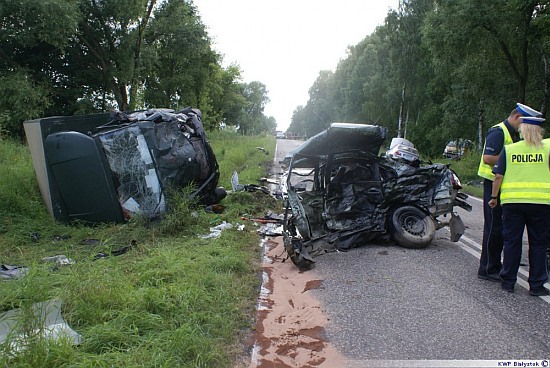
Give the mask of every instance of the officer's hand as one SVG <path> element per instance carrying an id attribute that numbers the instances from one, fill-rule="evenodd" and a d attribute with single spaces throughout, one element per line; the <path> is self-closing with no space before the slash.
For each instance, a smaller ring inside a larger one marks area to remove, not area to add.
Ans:
<path id="1" fill-rule="evenodd" d="M 497 204 L 497 199 L 491 199 L 488 203 L 488 205 L 492 208 L 494 208 Z"/>

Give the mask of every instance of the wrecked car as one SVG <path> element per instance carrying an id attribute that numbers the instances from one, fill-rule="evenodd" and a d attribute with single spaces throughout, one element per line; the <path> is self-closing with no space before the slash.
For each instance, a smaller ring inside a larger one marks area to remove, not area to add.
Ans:
<path id="1" fill-rule="evenodd" d="M 458 241 L 464 230 L 462 220 L 454 211 L 455 205 L 471 212 L 471 206 L 466 202 L 467 196 L 459 191 L 462 187 L 459 178 L 446 164 L 413 164 L 409 161 L 379 155 L 380 148 L 387 136 L 387 129 L 380 126 L 359 124 L 333 123 L 328 129 L 309 139 L 292 152 L 286 178 L 286 193 L 283 232 L 285 249 L 293 263 L 301 269 L 310 269 L 314 263 L 313 256 L 336 250 L 347 250 L 374 240 L 393 240 L 401 246 L 409 248 L 423 248 L 432 243 L 436 230 L 450 225 L 452 241 Z"/>
<path id="2" fill-rule="evenodd" d="M 448 158 L 455 159 L 459 159 L 474 148 L 474 144 L 471 140 L 465 139 L 458 139 L 460 140 L 448 142 L 444 149 L 443 153 L 443 157 Z"/>
<path id="3" fill-rule="evenodd" d="M 136 214 L 150 219 L 161 216 L 166 210 L 166 193 L 171 188 L 176 189 L 191 185 L 196 189 L 192 196 L 197 196 L 204 205 L 218 203 L 225 195 L 225 190 L 218 187 L 219 171 L 218 163 L 205 134 L 200 109 L 187 108 L 179 111 L 168 109 L 152 109 L 127 113 L 117 112 L 79 116 L 43 118 L 24 122 L 24 126 L 41 192 L 50 213 L 54 218 L 65 222 L 77 220 L 87 223 L 124 222 Z"/>

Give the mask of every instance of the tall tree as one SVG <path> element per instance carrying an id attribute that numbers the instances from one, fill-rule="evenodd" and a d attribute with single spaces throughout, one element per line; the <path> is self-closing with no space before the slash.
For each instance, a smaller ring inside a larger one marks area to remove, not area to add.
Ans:
<path id="1" fill-rule="evenodd" d="M 96 70 L 99 78 L 113 95 L 118 105 L 119 110 L 126 111 L 131 107 L 135 109 L 135 104 L 129 97 L 135 98 L 141 77 L 140 71 L 145 31 L 157 0 L 122 0 L 114 1 L 80 0 L 79 5 L 82 17 L 76 34 L 80 48 L 73 50 L 78 52 L 74 57 L 85 67 Z"/>
<path id="2" fill-rule="evenodd" d="M 529 70 L 533 60 L 541 60 L 538 56 L 534 58 L 533 49 L 530 45 L 536 38 L 531 25 L 537 13 L 538 1 L 513 0 L 509 1 L 500 0 L 491 2 L 474 3 L 464 0 L 438 1 L 432 13 L 427 17 L 424 28 L 424 43 L 429 50 L 440 81 L 446 78 L 446 89 L 443 106 L 444 118 L 449 134 L 465 134 L 478 137 L 478 146 L 483 141 L 482 134 L 488 127 L 482 124 L 494 124 L 507 115 L 516 101 L 525 102 L 527 98 L 527 84 L 530 79 Z"/>
<path id="3" fill-rule="evenodd" d="M 0 123 L 4 130 L 14 131 L 24 119 L 45 115 L 67 115 L 77 113 L 89 113 L 111 109 L 130 110 L 149 106 L 178 108 L 192 105 L 209 111 L 216 108 L 222 115 L 231 110 L 240 110 L 246 103 L 245 96 L 236 97 L 240 92 L 240 74 L 230 69 L 226 72 L 221 69 L 219 56 L 212 50 L 210 40 L 193 4 L 186 0 L 11 0 L 0 4 L 0 81 L 4 81 L 0 89 L 0 107 L 4 107 Z M 234 91 L 225 93 L 214 93 L 215 86 L 219 81 L 221 89 Z M 240 105 L 223 110 L 223 105 Z M 233 99 L 231 103 L 222 102 L 226 98 Z M 57 21 L 51 21 L 54 13 Z"/>
<path id="4" fill-rule="evenodd" d="M 236 65 L 231 65 L 225 69 L 218 65 L 216 65 L 213 72 L 208 81 L 207 87 L 203 94 L 199 105 L 205 117 L 204 121 L 208 129 L 211 130 L 218 128 L 221 124 L 232 126 L 237 126 L 243 107 L 246 103 L 246 99 L 241 92 L 241 69 Z"/>
<path id="5" fill-rule="evenodd" d="M 242 94 L 246 100 L 246 103 L 243 108 L 239 121 L 240 131 L 244 134 L 256 134 L 266 130 L 266 124 L 264 112 L 265 107 L 269 99 L 266 86 L 262 83 L 258 81 L 253 81 L 253 82 L 241 84 L 242 88 Z"/>
<path id="6" fill-rule="evenodd" d="M 389 12 L 385 22 L 385 27 L 379 31 L 382 38 L 387 44 L 389 67 L 385 70 L 388 92 L 388 102 L 394 110 L 395 121 L 393 122 L 396 135 L 404 135 L 408 116 L 422 117 L 428 101 L 426 94 L 428 84 L 432 76 L 430 63 L 426 62 L 426 52 L 422 44 L 422 26 L 426 15 L 432 8 L 434 2 L 426 0 L 400 0 L 398 8 Z"/>
<path id="7" fill-rule="evenodd" d="M 145 99 L 147 103 L 152 105 L 172 107 L 191 105 L 199 107 L 202 94 L 206 92 L 207 84 L 210 77 L 215 74 L 219 56 L 211 48 L 211 42 L 194 6 L 185 0 L 170 0 L 162 3 L 156 11 L 150 27 L 146 35 L 146 44 L 151 47 L 152 61 L 147 68 L 148 72 L 145 79 Z"/>
<path id="8" fill-rule="evenodd" d="M 52 78 L 63 82 L 66 76 L 60 70 L 65 62 L 63 51 L 71 41 L 79 19 L 77 0 L 51 0 L 46 2 L 37 0 L 11 0 L 0 3 L 0 112 L 0 130 L 22 136 L 22 121 L 39 116 L 45 112 L 57 101 L 63 101 L 63 95 L 72 94 L 68 90 L 54 87 L 51 82 Z M 52 22 L 51 14 L 55 14 L 59 21 Z"/>
<path id="9" fill-rule="evenodd" d="M 333 122 L 339 120 L 339 116 L 338 111 L 331 108 L 338 102 L 335 101 L 341 101 L 338 94 L 330 93 L 334 91 L 332 87 L 334 73 L 330 71 L 320 71 L 318 77 L 308 91 L 309 97 L 305 110 L 307 114 L 304 121 L 304 129 L 307 135 L 312 136 L 325 129 Z"/>

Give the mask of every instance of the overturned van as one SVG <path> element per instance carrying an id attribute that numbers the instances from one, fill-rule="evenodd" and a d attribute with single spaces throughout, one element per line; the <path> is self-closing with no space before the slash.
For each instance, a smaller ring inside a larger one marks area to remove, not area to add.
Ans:
<path id="1" fill-rule="evenodd" d="M 428 246 L 433 240 L 436 230 L 444 226 L 451 226 L 451 241 L 458 241 L 464 230 L 462 220 L 454 211 L 455 205 L 471 212 L 471 206 L 466 202 L 467 196 L 459 191 L 462 187 L 459 178 L 447 165 L 411 163 L 406 160 L 397 160 L 387 156 L 383 157 L 378 154 L 387 134 L 387 129 L 379 126 L 361 124 L 333 123 L 328 129 L 309 139 L 291 153 L 286 180 L 286 205 L 284 223 L 284 239 L 285 249 L 292 261 L 302 270 L 313 267 L 315 255 L 335 250 L 346 250 L 377 239 L 394 239 L 399 245 L 410 248 L 420 248 Z"/>
<path id="2" fill-rule="evenodd" d="M 128 113 L 117 112 L 79 116 L 43 118 L 24 122 L 24 126 L 41 192 L 50 213 L 54 218 L 63 221 L 79 220 L 87 223 L 122 222 L 137 214 L 147 218 L 161 217 L 166 208 L 166 190 L 192 185 L 196 188 L 195 194 L 203 204 L 218 203 L 225 195 L 223 188 L 218 188 L 219 167 L 203 128 L 200 109 L 188 108 L 180 111 L 165 109 L 153 109 Z"/>

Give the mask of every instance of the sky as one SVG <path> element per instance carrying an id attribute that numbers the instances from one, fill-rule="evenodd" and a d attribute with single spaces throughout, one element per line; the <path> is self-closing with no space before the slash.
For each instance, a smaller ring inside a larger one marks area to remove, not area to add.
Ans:
<path id="1" fill-rule="evenodd" d="M 346 51 L 349 46 L 355 45 L 373 32 L 377 26 L 383 25 L 385 17 L 390 9 L 397 9 L 398 0 L 198 0 L 193 0 L 213 42 L 213 46 L 223 57 L 223 67 L 236 63 L 241 69 L 244 82 L 258 81 L 267 86 L 269 101 L 263 114 L 276 118 L 277 129 L 285 131 L 289 126 L 293 111 L 300 105 L 304 106 L 308 99 L 308 91 L 322 70 L 335 70 L 339 61 L 346 58 Z"/>

